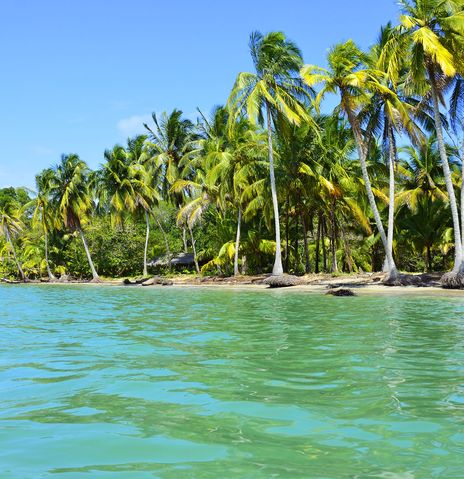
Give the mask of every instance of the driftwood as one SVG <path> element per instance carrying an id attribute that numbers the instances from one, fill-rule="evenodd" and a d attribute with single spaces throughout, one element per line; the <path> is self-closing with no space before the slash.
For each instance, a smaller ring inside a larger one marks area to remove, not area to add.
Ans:
<path id="1" fill-rule="evenodd" d="M 152 278 L 142 277 L 144 278 L 140 278 L 133 280 L 131 280 L 127 278 L 124 279 L 123 282 L 124 285 L 139 285 L 144 283 L 145 282 L 150 280 Z"/>
<path id="2" fill-rule="evenodd" d="M 19 284 L 20 282 L 21 281 L 15 280 L 11 280 L 7 278 L 1 278 L 0 281 L 4 283 L 11 284 Z"/>
<path id="3" fill-rule="evenodd" d="M 284 274 L 285 275 L 273 275 L 266 278 L 261 283 L 267 285 L 271 288 L 276 288 L 296 286 L 297 285 L 302 284 L 302 280 L 296 276 Z"/>
<path id="4" fill-rule="evenodd" d="M 352 290 L 345 288 L 339 288 L 337 289 L 331 289 L 325 293 L 326 295 L 339 296 L 356 296 L 356 295 Z"/>
<path id="5" fill-rule="evenodd" d="M 141 283 L 142 286 L 160 285 L 164 286 L 168 286 L 173 284 L 173 281 L 157 276 L 155 276 Z"/>

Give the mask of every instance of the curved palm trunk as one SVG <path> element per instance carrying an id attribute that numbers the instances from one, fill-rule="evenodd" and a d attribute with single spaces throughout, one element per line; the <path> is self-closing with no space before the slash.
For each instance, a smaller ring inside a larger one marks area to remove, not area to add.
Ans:
<path id="1" fill-rule="evenodd" d="M 367 169 L 367 148 L 363 139 L 361 131 L 356 118 L 352 110 L 347 108 L 347 116 L 355 138 L 364 182 L 369 203 L 374 215 L 375 222 L 381 238 L 387 259 L 389 271 L 389 280 L 395 280 L 398 274 L 393 257 L 388 247 L 388 241 L 376 203 Z"/>
<path id="2" fill-rule="evenodd" d="M 45 258 L 47 273 L 50 281 L 52 281 L 56 280 L 56 278 L 53 274 L 50 267 L 49 263 L 48 252 L 48 235 L 46 231 L 45 230 L 44 237 L 44 242 Z"/>
<path id="3" fill-rule="evenodd" d="M 5 223 L 5 230 L 6 238 L 10 245 L 11 246 L 14 259 L 16 265 L 21 278 L 21 280 L 25 282 L 27 279 L 25 275 L 21 265 L 17 257 L 13 241 L 12 241 L 8 226 Z"/>
<path id="4" fill-rule="evenodd" d="M 193 231 L 190 225 L 189 224 L 189 229 L 192 245 L 193 252 L 194 256 L 194 261 L 197 274 L 200 274 L 200 270 L 199 265 L 197 258 L 196 247 L 196 240 L 195 240 L 193 235 Z"/>
<path id="5" fill-rule="evenodd" d="M 148 276 L 147 256 L 148 250 L 149 237 L 150 229 L 150 224 L 148 211 L 145 211 L 146 228 L 146 232 L 144 250 L 144 255 L 143 272 L 143 276 Z"/>
<path id="6" fill-rule="evenodd" d="M 454 189 L 452 182 L 443 134 L 442 122 L 440 114 L 438 91 L 433 68 L 429 66 L 428 73 L 431 86 L 431 90 L 433 103 L 434 116 L 437 138 L 438 147 L 444 175 L 445 182 L 449 199 L 452 216 L 455 242 L 455 260 L 453 269 L 453 273 L 459 273 L 462 269 L 463 254 L 459 218 L 457 206 Z"/>
<path id="7" fill-rule="evenodd" d="M 239 205 L 238 216 L 237 225 L 236 240 L 235 244 L 234 261 L 234 276 L 238 276 L 239 274 L 239 266 L 238 261 L 239 253 L 241 226 L 242 211 L 240 206 Z"/>
<path id="8" fill-rule="evenodd" d="M 283 275 L 283 269 L 281 253 L 281 244 L 280 227 L 278 203 L 274 167 L 272 137 L 271 123 L 271 113 L 269 104 L 266 102 L 267 125 L 268 133 L 268 151 L 270 171 L 270 178 L 272 198 L 274 214 L 275 230 L 275 239 L 276 245 L 275 260 L 272 272 L 272 275 Z"/>
<path id="9" fill-rule="evenodd" d="M 96 270 L 93 263 L 87 243 L 83 232 L 81 227 L 78 227 L 78 231 L 81 237 L 84 247 L 88 261 L 92 274 L 93 278 L 92 282 L 100 282 L 100 279 Z"/>

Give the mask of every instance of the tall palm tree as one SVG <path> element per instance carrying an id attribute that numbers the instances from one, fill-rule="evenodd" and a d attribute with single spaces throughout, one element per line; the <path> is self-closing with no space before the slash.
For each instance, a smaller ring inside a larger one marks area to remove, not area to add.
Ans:
<path id="1" fill-rule="evenodd" d="M 147 146 L 151 149 L 154 166 L 159 167 L 159 187 L 161 196 L 171 202 L 179 210 L 184 204 L 187 192 L 184 190 L 171 189 L 174 184 L 177 180 L 191 180 L 194 173 L 187 168 L 184 168 L 181 163 L 182 158 L 187 155 L 195 138 L 193 123 L 189 120 L 182 117 L 183 111 L 175 109 L 169 114 L 164 111 L 160 118 L 153 112 L 152 116 L 154 127 L 144 124 L 148 134 Z M 186 225 L 182 224 L 182 237 L 184 245 L 184 252 L 187 252 L 186 229 Z"/>
<path id="2" fill-rule="evenodd" d="M 366 65 L 368 59 L 358 48 L 353 41 L 350 40 L 342 44 L 335 45 L 328 54 L 328 70 L 312 65 L 305 65 L 301 70 L 302 79 L 311 87 L 320 84 L 322 85 L 315 102 L 317 107 L 325 96 L 330 93 L 339 94 L 341 99 L 337 109 L 346 115 L 351 126 L 356 143 L 364 182 L 370 206 L 374 215 L 375 222 L 383 244 L 388 264 L 389 280 L 395 280 L 398 274 L 394 260 L 389 247 L 387 238 L 374 195 L 367 168 L 368 142 L 362 131 L 360 119 L 357 114 L 362 104 L 368 102 L 372 93 L 381 92 L 395 98 L 395 94 L 380 82 L 376 76 L 376 72 L 372 72 Z"/>
<path id="3" fill-rule="evenodd" d="M 429 88 L 433 107 L 438 146 L 444 174 L 444 178 L 449 199 L 453 222 L 455 245 L 455 260 L 452 274 L 444 276 L 443 282 L 460 287 L 464 286 L 464 271 L 462 241 L 458 211 L 445 144 L 440 106 L 443 102 L 442 85 L 446 84 L 446 79 L 452 78 L 458 73 L 464 73 L 464 59 L 462 55 L 464 48 L 464 6 L 462 0 L 401 0 L 402 13 L 400 30 L 409 43 L 409 50 L 407 54 L 411 57 L 410 76 L 410 83 L 418 94 L 427 94 Z"/>
<path id="4" fill-rule="evenodd" d="M 54 173 L 52 169 L 48 168 L 43 170 L 40 174 L 36 175 L 36 181 L 37 195 L 30 203 L 26 204 L 24 208 L 27 208 L 33 206 L 32 224 L 39 226 L 43 234 L 44 240 L 44 245 L 45 263 L 48 276 L 50 281 L 55 281 L 56 279 L 50 267 L 49 256 L 49 244 L 48 242 L 50 230 L 58 226 L 55 212 L 51 203 L 50 192 L 51 185 Z"/>
<path id="5" fill-rule="evenodd" d="M 274 154 L 272 134 L 273 121 L 271 116 L 278 113 L 283 115 L 292 123 L 299 124 L 302 119 L 310 119 L 302 101 L 307 94 L 307 91 L 298 77 L 298 73 L 303 63 L 301 53 L 296 44 L 286 38 L 282 32 L 272 32 L 264 35 L 259 32 L 253 32 L 250 36 L 249 48 L 255 69 L 254 73 L 243 72 L 238 75 L 228 101 L 228 105 L 232 113 L 230 121 L 234 122 L 240 114 L 246 113 L 251 122 L 262 122 L 265 117 L 268 136 L 268 147 L 269 169 L 275 228 L 276 245 L 275 260 L 272 275 L 283 275 L 281 249 L 280 220 L 274 166 Z"/>
<path id="6" fill-rule="evenodd" d="M 414 98 L 402 97 L 398 94 L 398 83 L 397 72 L 404 74 L 407 68 L 406 58 L 399 56 L 397 52 L 385 51 L 388 44 L 398 34 L 397 30 L 389 23 L 381 29 L 378 41 L 371 49 L 369 53 L 370 68 L 374 68 L 380 81 L 387 89 L 375 91 L 370 100 L 361 113 L 365 118 L 366 129 L 368 139 L 372 134 L 381 136 L 383 146 L 388 163 L 389 171 L 389 198 L 387 240 L 389 252 L 393 257 L 393 240 L 395 205 L 395 167 L 398 162 L 397 141 L 397 134 L 404 134 L 409 137 L 413 144 L 418 144 L 423 138 L 422 131 L 414 119 L 425 120 L 426 113 L 417 107 L 417 103 Z M 390 75 L 393 69 L 391 63 L 396 68 L 393 79 Z"/>
<path id="7" fill-rule="evenodd" d="M 92 206 L 92 199 L 89 190 L 89 170 L 86 163 L 76 154 L 70 154 L 61 156 L 61 162 L 53 168 L 54 175 L 50 182 L 50 195 L 62 219 L 64 226 L 73 232 L 76 231 L 79 235 L 82 241 L 94 282 L 100 282 L 100 279 L 93 263 L 86 239 L 83 230 L 82 224 L 87 218 Z"/>

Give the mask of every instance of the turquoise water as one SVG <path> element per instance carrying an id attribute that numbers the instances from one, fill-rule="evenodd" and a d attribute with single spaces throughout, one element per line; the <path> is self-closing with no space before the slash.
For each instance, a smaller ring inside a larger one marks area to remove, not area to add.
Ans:
<path id="1" fill-rule="evenodd" d="M 326 297 L 316 293 L 284 291 L 240 291 L 209 289 L 58 286 L 0 286 L 0 479 L 52 478 L 56 479 L 241 478 L 374 478 L 393 479 L 464 478 L 464 296 L 442 297 L 419 295 L 376 296 L 371 294 L 353 298 Z"/>

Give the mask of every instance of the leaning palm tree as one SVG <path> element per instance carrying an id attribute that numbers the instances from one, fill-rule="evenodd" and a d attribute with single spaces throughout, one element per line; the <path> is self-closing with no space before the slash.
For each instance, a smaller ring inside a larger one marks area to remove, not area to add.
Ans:
<path id="1" fill-rule="evenodd" d="M 228 106 L 231 112 L 231 123 L 235 122 L 239 115 L 246 113 L 251 122 L 262 122 L 265 118 L 268 135 L 268 151 L 272 201 L 274 214 L 276 246 L 274 267 L 272 275 L 283 275 L 283 270 L 281 255 L 281 244 L 279 210 L 274 167 L 274 155 L 272 133 L 273 123 L 272 114 L 282 114 L 292 123 L 299 124 L 302 119 L 311 120 L 302 101 L 307 95 L 307 90 L 298 77 L 298 72 L 303 63 L 300 50 L 292 41 L 288 40 L 282 32 L 273 32 L 263 35 L 259 32 L 253 32 L 250 37 L 250 51 L 255 69 L 254 73 L 243 72 L 238 75 L 228 100 Z"/>
<path id="2" fill-rule="evenodd" d="M 464 59 L 462 53 L 464 49 L 464 5 L 462 0 L 401 0 L 402 11 L 400 31 L 409 43 L 409 49 L 407 53 L 411 59 L 409 80 L 415 92 L 425 96 L 429 91 L 432 101 L 438 146 L 444 174 L 444 178 L 449 199 L 453 222 L 455 245 L 455 260 L 452 272 L 444 276 L 442 281 L 445 286 L 454 287 L 464 287 L 464 271 L 462 241 L 458 211 L 444 139 L 440 104 L 444 102 L 442 86 L 446 84 L 448 79 L 455 77 L 459 73 L 464 73 Z M 396 46 L 393 42 L 391 46 L 394 50 Z"/>
<path id="3" fill-rule="evenodd" d="M 330 93 L 340 95 L 340 103 L 336 109 L 346 115 L 350 124 L 356 143 L 364 182 L 369 202 L 384 248 L 388 264 L 389 280 L 395 280 L 398 274 L 394 260 L 388 244 L 387 238 L 374 195 L 367 168 L 368 142 L 363 133 L 360 119 L 357 114 L 361 105 L 369 102 L 371 93 L 381 92 L 395 99 L 395 94 L 379 81 L 377 74 L 367 67 L 368 59 L 358 48 L 353 41 L 350 40 L 342 44 L 335 45 L 328 54 L 328 69 L 321 68 L 313 65 L 305 65 L 301 70 L 302 79 L 311 87 L 321 83 L 322 87 L 317 96 L 315 102 L 317 108 L 325 96 Z"/>
<path id="4" fill-rule="evenodd" d="M 62 219 L 64 226 L 73 232 L 77 232 L 81 238 L 85 251 L 94 282 L 100 282 L 98 274 L 94 266 L 83 230 L 82 225 L 87 218 L 92 205 L 92 200 L 89 190 L 89 183 L 88 179 L 89 171 L 85 162 L 79 158 L 78 154 L 70 154 L 68 155 L 63 155 L 60 163 L 53 168 L 54 175 L 50 182 L 50 195 Z"/>

